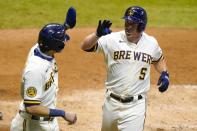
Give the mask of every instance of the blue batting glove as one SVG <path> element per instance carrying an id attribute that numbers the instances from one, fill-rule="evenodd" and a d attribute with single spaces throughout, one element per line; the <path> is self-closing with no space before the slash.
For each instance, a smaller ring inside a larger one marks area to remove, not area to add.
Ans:
<path id="1" fill-rule="evenodd" d="M 110 34 L 112 32 L 109 28 L 105 28 L 103 32 L 104 35 Z"/>
<path id="2" fill-rule="evenodd" d="M 169 75 L 167 71 L 163 71 L 161 74 L 157 84 L 159 87 L 158 88 L 160 92 L 163 92 L 167 90 L 169 85 Z"/>
<path id="3" fill-rule="evenodd" d="M 70 7 L 67 12 L 67 13 L 65 21 L 63 25 L 64 25 L 66 30 L 69 29 L 71 29 L 75 27 L 76 23 L 76 9 L 74 7 Z"/>
<path id="4" fill-rule="evenodd" d="M 110 28 L 112 24 L 113 23 L 109 20 L 102 20 L 104 21 L 100 20 L 99 21 L 98 26 L 96 32 L 97 37 L 100 37 L 111 33 L 112 31 L 111 32 Z"/>

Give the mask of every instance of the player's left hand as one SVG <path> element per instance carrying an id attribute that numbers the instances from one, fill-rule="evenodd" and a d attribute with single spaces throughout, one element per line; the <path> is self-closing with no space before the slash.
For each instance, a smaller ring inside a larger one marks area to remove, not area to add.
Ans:
<path id="1" fill-rule="evenodd" d="M 74 7 L 70 7 L 67 12 L 65 21 L 63 25 L 64 25 L 66 30 L 74 28 L 76 24 L 76 9 Z"/>
<path id="2" fill-rule="evenodd" d="M 75 124 L 77 120 L 77 118 L 76 114 L 66 112 L 64 117 L 63 117 L 67 122 L 68 120 L 69 124 Z"/>
<path id="3" fill-rule="evenodd" d="M 159 87 L 158 88 L 160 92 L 163 92 L 167 90 L 169 85 L 169 75 L 167 71 L 163 71 L 161 74 L 157 84 Z"/>

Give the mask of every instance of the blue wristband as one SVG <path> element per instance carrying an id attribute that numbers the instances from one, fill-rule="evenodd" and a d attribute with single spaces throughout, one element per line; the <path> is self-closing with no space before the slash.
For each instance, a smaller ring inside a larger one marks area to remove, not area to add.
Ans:
<path id="1" fill-rule="evenodd" d="M 55 117 L 60 116 L 65 117 L 65 111 L 57 109 L 50 109 L 49 117 L 50 116 Z"/>

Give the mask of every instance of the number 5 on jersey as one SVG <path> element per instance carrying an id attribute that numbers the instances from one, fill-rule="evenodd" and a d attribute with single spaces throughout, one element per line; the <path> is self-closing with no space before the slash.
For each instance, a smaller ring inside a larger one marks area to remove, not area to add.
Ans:
<path id="1" fill-rule="evenodd" d="M 140 80 L 144 80 L 146 74 L 147 68 L 142 68 L 140 74 L 139 78 Z"/>

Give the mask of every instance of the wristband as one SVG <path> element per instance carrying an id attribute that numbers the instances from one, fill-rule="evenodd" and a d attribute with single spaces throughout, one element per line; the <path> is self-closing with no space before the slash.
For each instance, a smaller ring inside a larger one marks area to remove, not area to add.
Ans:
<path id="1" fill-rule="evenodd" d="M 65 117 L 65 111 L 57 109 L 50 109 L 49 117 L 50 116 L 55 117 L 60 116 Z"/>

